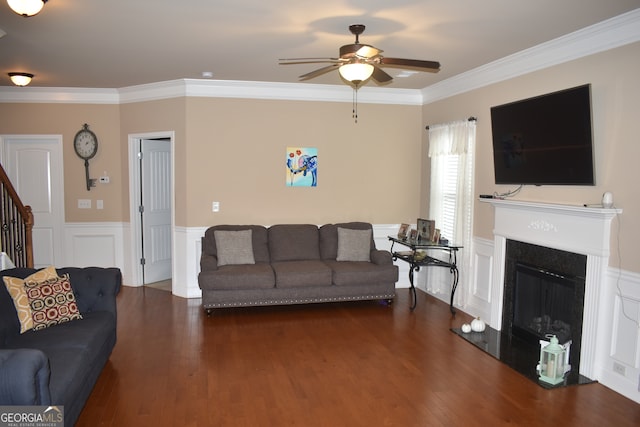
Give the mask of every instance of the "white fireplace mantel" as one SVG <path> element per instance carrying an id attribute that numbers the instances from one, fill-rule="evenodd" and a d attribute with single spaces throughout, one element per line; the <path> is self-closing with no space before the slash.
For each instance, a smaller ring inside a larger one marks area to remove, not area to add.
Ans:
<path id="1" fill-rule="evenodd" d="M 600 303 L 603 297 L 601 284 L 606 282 L 605 274 L 609 262 L 611 221 L 623 211 L 615 208 L 590 207 L 498 199 L 480 199 L 481 202 L 490 203 L 495 209 L 494 232 L 493 283 L 497 285 L 491 287 L 491 326 L 501 331 L 504 285 L 506 240 L 514 240 L 585 255 L 587 256 L 587 273 L 585 283 L 585 298 L 580 365 L 580 374 L 595 379 L 599 356 L 597 352 L 599 341 L 607 339 L 606 331 L 599 331 L 597 326 L 604 323 L 600 317 Z"/>

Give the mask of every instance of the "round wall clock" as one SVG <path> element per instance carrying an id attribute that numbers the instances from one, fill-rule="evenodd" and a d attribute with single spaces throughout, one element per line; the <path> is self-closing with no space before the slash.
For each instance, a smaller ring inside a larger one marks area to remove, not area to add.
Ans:
<path id="1" fill-rule="evenodd" d="M 90 191 L 92 181 L 89 174 L 89 159 L 93 158 L 96 155 L 98 147 L 97 135 L 88 128 L 88 124 L 84 124 L 82 129 L 77 132 L 74 139 L 74 150 L 79 157 L 84 160 L 87 190 Z"/>

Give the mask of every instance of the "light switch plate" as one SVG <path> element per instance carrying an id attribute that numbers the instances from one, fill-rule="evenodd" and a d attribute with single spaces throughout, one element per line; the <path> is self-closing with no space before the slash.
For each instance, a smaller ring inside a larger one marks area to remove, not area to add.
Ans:
<path id="1" fill-rule="evenodd" d="M 81 209 L 91 209 L 91 204 L 92 206 L 91 199 L 78 199 L 78 208 Z"/>

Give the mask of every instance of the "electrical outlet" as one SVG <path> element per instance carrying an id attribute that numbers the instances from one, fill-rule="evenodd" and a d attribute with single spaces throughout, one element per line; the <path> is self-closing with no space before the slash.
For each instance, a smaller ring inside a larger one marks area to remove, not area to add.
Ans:
<path id="1" fill-rule="evenodd" d="M 220 202 L 214 202 L 216 201 L 212 202 L 212 211 L 215 212 L 219 212 L 220 210 Z"/>
<path id="2" fill-rule="evenodd" d="M 621 375 L 625 376 L 626 370 L 625 366 L 617 362 L 614 362 L 613 365 L 613 371 Z"/>

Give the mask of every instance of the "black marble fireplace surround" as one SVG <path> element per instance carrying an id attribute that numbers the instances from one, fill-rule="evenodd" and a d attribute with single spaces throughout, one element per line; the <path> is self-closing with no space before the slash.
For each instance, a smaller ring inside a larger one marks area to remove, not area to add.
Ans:
<path id="1" fill-rule="evenodd" d="M 539 381 L 535 368 L 538 362 L 540 350 L 539 339 L 535 334 L 513 325 L 514 311 L 514 299 L 517 293 L 530 300 L 532 293 L 516 291 L 516 277 L 522 273 L 524 264 L 524 272 L 542 270 L 552 273 L 551 287 L 561 281 L 563 302 L 559 305 L 565 306 L 567 312 L 560 315 L 570 326 L 570 338 L 572 342 L 570 353 L 571 372 L 567 374 L 564 383 L 557 386 L 591 383 L 593 381 L 579 374 L 580 355 L 585 288 L 586 266 L 587 256 L 512 240 L 506 240 L 504 297 L 503 301 L 502 330 L 498 331 L 489 327 L 482 333 L 463 333 L 459 328 L 451 329 L 454 333 L 505 363 L 517 371 L 546 388 L 556 387 Z M 523 280 L 521 276 L 520 281 L 526 285 L 530 279 Z M 555 292 L 549 292 L 552 296 Z"/>

